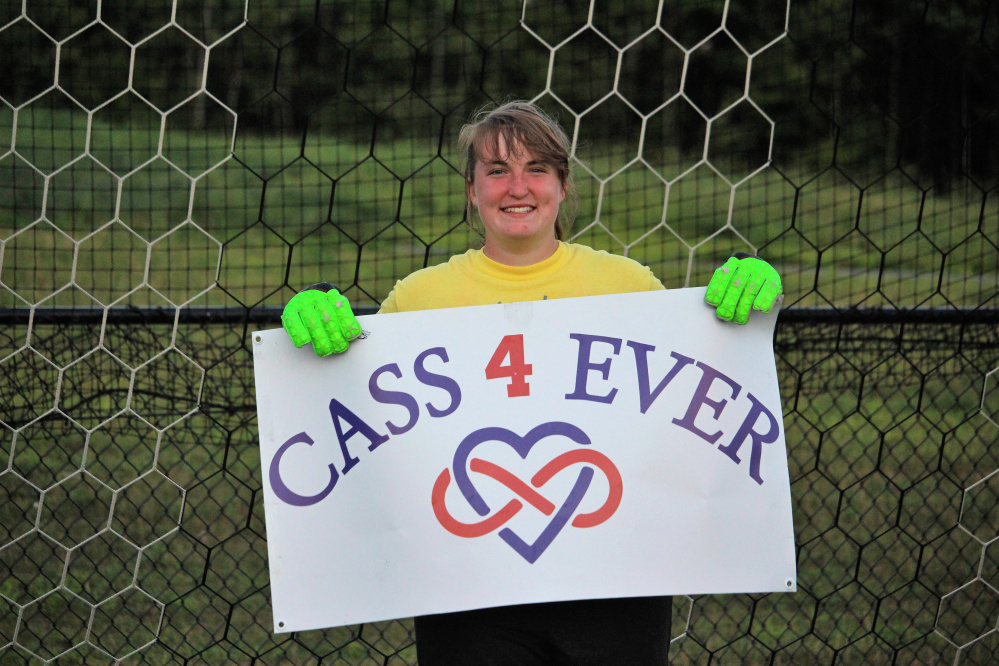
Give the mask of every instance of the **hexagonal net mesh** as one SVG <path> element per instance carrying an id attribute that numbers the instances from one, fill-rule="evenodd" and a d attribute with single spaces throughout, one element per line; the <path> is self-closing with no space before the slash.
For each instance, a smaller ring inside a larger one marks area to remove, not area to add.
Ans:
<path id="1" fill-rule="evenodd" d="M 333 280 L 362 312 L 372 312 L 397 279 L 479 242 L 466 222 L 456 134 L 472 112 L 489 102 L 524 97 L 555 113 L 572 136 L 580 207 L 573 239 L 648 263 L 668 287 L 704 284 L 711 270 L 734 250 L 756 251 L 780 267 L 787 295 L 775 339 L 784 406 L 799 568 L 798 593 L 675 598 L 672 664 L 987 664 L 999 649 L 999 94 L 999 13 L 990 2 L 644 0 L 487 2 L 462 0 L 354 1 L 25 0 L 0 3 L 0 662 L 7 663 L 415 664 L 410 620 L 273 635 L 248 330 L 274 326 L 281 305 L 306 283 Z"/>

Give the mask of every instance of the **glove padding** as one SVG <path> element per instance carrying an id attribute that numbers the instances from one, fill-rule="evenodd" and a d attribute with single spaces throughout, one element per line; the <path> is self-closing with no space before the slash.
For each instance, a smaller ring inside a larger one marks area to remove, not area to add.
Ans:
<path id="1" fill-rule="evenodd" d="M 335 289 L 331 289 L 327 292 L 316 289 L 307 289 L 296 294 L 285 307 L 281 317 L 283 326 L 296 347 L 300 348 L 311 342 L 316 355 L 322 357 L 346 351 L 350 341 L 360 337 L 362 330 L 350 307 L 348 300 Z"/>
<path id="2" fill-rule="evenodd" d="M 748 320 L 751 308 L 768 313 L 782 293 L 781 280 L 776 270 L 768 263 L 756 257 L 747 255 L 741 257 L 737 255 L 728 259 L 724 265 L 716 269 L 709 283 L 705 297 L 705 303 L 716 307 L 716 314 L 719 318 L 739 324 L 745 324 Z"/>

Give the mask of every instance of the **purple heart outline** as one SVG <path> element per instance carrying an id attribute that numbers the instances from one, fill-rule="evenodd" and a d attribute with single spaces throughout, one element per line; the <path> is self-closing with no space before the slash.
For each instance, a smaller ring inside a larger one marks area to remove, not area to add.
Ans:
<path id="1" fill-rule="evenodd" d="M 490 508 L 474 486 L 467 472 L 467 462 L 473 450 L 480 444 L 491 441 L 499 441 L 507 444 L 524 460 L 534 445 L 544 438 L 552 436 L 564 436 L 579 444 L 588 445 L 592 441 L 579 427 L 563 422 L 548 422 L 535 427 L 522 437 L 507 429 L 498 427 L 488 427 L 477 430 L 465 437 L 456 449 L 453 464 L 455 482 L 470 506 L 481 516 L 490 514 Z M 593 469 L 584 466 L 580 472 L 567 498 L 535 541 L 530 544 L 509 528 L 503 528 L 498 534 L 505 542 L 532 565 L 549 546 L 567 523 L 584 497 L 593 477 Z"/>

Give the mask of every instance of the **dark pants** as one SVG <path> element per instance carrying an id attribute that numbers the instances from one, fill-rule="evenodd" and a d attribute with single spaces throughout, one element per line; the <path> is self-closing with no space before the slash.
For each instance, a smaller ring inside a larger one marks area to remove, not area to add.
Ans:
<path id="1" fill-rule="evenodd" d="M 418 662 L 423 666 L 666 666 L 668 657 L 672 604 L 671 597 L 643 597 L 634 598 L 586 600 L 512 606 L 415 617 Z"/>

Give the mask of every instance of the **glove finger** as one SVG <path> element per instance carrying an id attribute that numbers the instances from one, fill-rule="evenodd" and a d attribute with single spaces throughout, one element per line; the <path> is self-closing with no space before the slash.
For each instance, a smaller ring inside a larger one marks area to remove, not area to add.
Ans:
<path id="1" fill-rule="evenodd" d="M 349 342 L 360 335 L 360 326 L 353 314 L 347 299 L 334 290 L 325 294 L 323 321 L 326 333 L 329 340 L 331 353 L 338 354 L 347 350 Z"/>
<path id="2" fill-rule="evenodd" d="M 733 322 L 741 325 L 747 323 L 750 311 L 762 286 L 762 282 L 758 273 L 750 268 L 747 270 L 741 270 L 737 279 L 745 282 L 742 290 L 732 318 Z"/>
<path id="3" fill-rule="evenodd" d="M 329 332 L 325 324 L 325 320 L 327 316 L 325 305 L 325 298 L 311 299 L 310 306 L 301 309 L 300 314 L 306 328 L 309 332 L 314 351 L 317 356 L 324 357 L 333 353 L 333 342 L 330 338 Z M 320 292 L 313 292 L 322 296 Z"/>
<path id="4" fill-rule="evenodd" d="M 300 348 L 314 340 L 316 319 L 309 314 L 314 312 L 315 293 L 303 291 L 293 297 L 285 307 L 282 313 L 282 325 L 291 338 L 296 347 Z"/>
<path id="5" fill-rule="evenodd" d="M 338 321 L 334 316 L 323 322 L 329 344 L 327 353 L 322 355 L 337 354 L 341 353 L 347 349 L 348 343 L 340 329 Z"/>
<path id="6" fill-rule="evenodd" d="M 773 274 L 767 277 L 763 284 L 755 301 L 754 308 L 759 311 L 765 312 L 770 312 L 774 305 L 777 299 L 782 293 L 782 285 L 779 277 L 774 270 Z"/>
<path id="7" fill-rule="evenodd" d="M 733 321 L 737 313 L 737 309 L 742 297 L 746 284 L 746 273 L 740 265 L 733 273 L 729 284 L 716 310 L 716 315 L 720 318 L 726 321 Z"/>
<path id="8" fill-rule="evenodd" d="M 283 327 L 296 347 L 301 348 L 312 340 L 296 308 L 286 307 L 281 317 Z"/>
<path id="9" fill-rule="evenodd" d="M 710 305 L 715 306 L 721 305 L 723 298 L 729 287 L 733 276 L 739 265 L 739 260 L 733 257 L 728 259 L 725 264 L 715 270 L 709 282 L 705 296 L 705 302 Z"/>
<path id="10" fill-rule="evenodd" d="M 333 303 L 333 311 L 338 320 L 340 329 L 344 338 L 348 342 L 360 337 L 362 333 L 361 327 L 354 314 L 347 298 L 338 292 L 333 291 L 329 294 Z"/>

